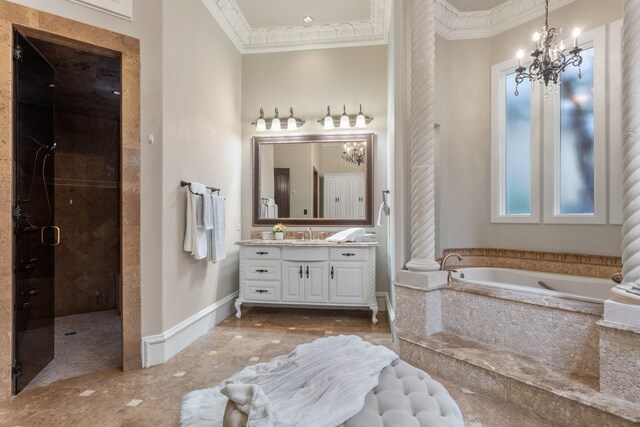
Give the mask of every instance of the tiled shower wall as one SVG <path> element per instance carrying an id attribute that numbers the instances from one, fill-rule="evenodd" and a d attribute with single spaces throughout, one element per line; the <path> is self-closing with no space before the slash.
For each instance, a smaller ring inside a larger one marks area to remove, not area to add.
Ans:
<path id="1" fill-rule="evenodd" d="M 56 222 L 61 230 L 61 244 L 56 248 L 55 263 L 55 315 L 59 316 L 111 309 L 119 306 L 119 236 L 119 122 L 115 120 L 57 111 L 55 121 L 57 147 L 55 153 L 55 198 Z"/>

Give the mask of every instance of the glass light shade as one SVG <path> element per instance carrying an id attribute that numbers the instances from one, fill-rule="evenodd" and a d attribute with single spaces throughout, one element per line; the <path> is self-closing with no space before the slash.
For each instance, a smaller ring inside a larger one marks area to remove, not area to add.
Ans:
<path id="1" fill-rule="evenodd" d="M 350 124 L 349 117 L 345 114 L 344 113 L 341 117 L 339 127 L 344 129 L 345 128 L 350 128 Z"/>
<path id="2" fill-rule="evenodd" d="M 280 131 L 281 129 L 281 123 L 280 119 L 276 117 L 276 118 L 273 119 L 271 125 L 271 130 L 274 131 Z"/>
<path id="3" fill-rule="evenodd" d="M 357 116 L 355 126 L 357 128 L 366 128 L 366 119 L 363 113 L 361 113 Z"/>
<path id="4" fill-rule="evenodd" d="M 327 116 L 324 120 L 324 129 L 331 129 L 335 128 L 334 121 L 333 123 L 333 119 L 331 116 Z"/>
<path id="5" fill-rule="evenodd" d="M 267 130 L 266 125 L 266 121 L 262 118 L 261 118 L 257 120 L 256 125 L 256 130 L 259 131 L 265 131 Z"/>
<path id="6" fill-rule="evenodd" d="M 297 128 L 297 123 L 295 118 L 291 117 L 288 119 L 287 126 L 287 130 L 296 130 Z"/>

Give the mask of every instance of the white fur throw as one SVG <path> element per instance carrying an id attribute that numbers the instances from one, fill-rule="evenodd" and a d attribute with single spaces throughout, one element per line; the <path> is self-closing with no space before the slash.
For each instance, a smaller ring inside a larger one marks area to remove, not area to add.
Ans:
<path id="1" fill-rule="evenodd" d="M 313 427 L 336 426 L 347 421 L 363 408 L 365 395 L 376 386 L 381 370 L 398 358 L 394 352 L 382 346 L 375 346 L 355 336 L 338 336 L 319 339 L 307 344 L 300 345 L 288 355 L 274 358 L 269 362 L 247 367 L 221 384 L 221 393 L 227 396 L 240 410 L 248 415 L 248 427 L 292 427 L 296 426 Z"/>

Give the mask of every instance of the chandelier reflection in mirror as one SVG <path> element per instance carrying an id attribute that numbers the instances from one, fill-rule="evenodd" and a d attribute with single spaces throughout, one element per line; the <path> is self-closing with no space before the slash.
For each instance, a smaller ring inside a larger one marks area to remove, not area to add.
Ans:
<path id="1" fill-rule="evenodd" d="M 363 141 L 359 141 L 357 142 L 346 142 L 343 149 L 342 158 L 345 162 L 353 164 L 359 166 L 365 163 L 366 155 L 366 143 Z"/>
<path id="2" fill-rule="evenodd" d="M 540 33 L 536 32 L 533 36 L 534 47 L 530 55 L 532 61 L 528 68 L 523 65 L 524 50 L 520 50 L 517 56 L 519 61 L 519 65 L 516 69 L 516 75 L 515 79 L 516 83 L 515 96 L 519 95 L 518 87 L 526 78 L 531 82 L 537 81 L 544 84 L 547 89 L 546 97 L 550 90 L 549 83 L 558 84 L 561 72 L 571 65 L 579 67 L 578 77 L 582 78 L 581 66 L 583 59 L 580 53 L 582 50 L 578 45 L 578 37 L 581 31 L 576 28 L 573 32 L 573 48 L 566 53 L 564 44 L 559 38 L 562 31 L 562 27 L 554 28 L 550 28 L 548 23 L 549 13 L 549 0 L 545 0 L 545 24 Z"/>

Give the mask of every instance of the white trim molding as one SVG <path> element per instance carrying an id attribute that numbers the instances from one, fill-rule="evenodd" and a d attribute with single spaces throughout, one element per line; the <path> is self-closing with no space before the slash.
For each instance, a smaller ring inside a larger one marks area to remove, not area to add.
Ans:
<path id="1" fill-rule="evenodd" d="M 231 40 L 241 53 L 259 53 L 313 49 L 383 44 L 387 44 L 391 15 L 391 0 L 371 0 L 370 20 L 351 21 L 320 25 L 298 26 L 287 26 L 263 28 L 252 28 L 235 0 L 201 0 Z"/>
<path id="2" fill-rule="evenodd" d="M 581 48 L 594 47 L 594 63 L 593 67 L 594 79 L 594 136 L 594 213 L 578 215 L 560 214 L 560 206 L 560 95 L 558 90 L 551 94 L 544 104 L 544 203 L 544 223 L 551 224 L 607 224 L 607 204 L 607 93 L 606 72 L 607 62 L 606 27 L 602 26 L 582 35 Z M 570 46 L 571 40 L 565 40 L 565 45 Z"/>
<path id="3" fill-rule="evenodd" d="M 176 325 L 163 333 L 157 335 L 147 336 L 142 338 L 142 366 L 146 368 L 156 365 L 165 363 L 170 359 L 207 332 L 221 321 L 235 313 L 234 302 L 238 296 L 238 291 L 233 293 Z"/>
<path id="4" fill-rule="evenodd" d="M 622 42 L 623 20 L 619 20 L 609 24 L 609 76 L 608 80 L 609 84 L 609 196 L 609 224 L 621 225 L 623 221 L 623 172 L 624 168 L 623 159 L 622 86 Z"/>
<path id="5" fill-rule="evenodd" d="M 517 60 L 511 59 L 492 66 L 491 89 L 491 133 L 492 137 L 491 156 L 491 223 L 540 223 L 540 152 L 541 140 L 540 129 L 541 125 L 540 118 L 541 90 L 531 90 L 530 99 L 530 214 L 508 214 L 506 206 L 506 97 L 506 88 L 507 78 L 516 78 L 513 74 L 518 65 Z M 539 83 L 533 83 L 530 88 L 535 89 L 534 85 Z"/>
<path id="6" fill-rule="evenodd" d="M 544 0 L 508 0 L 489 10 L 480 11 L 462 12 L 453 6 L 446 0 L 436 0 L 436 31 L 443 37 L 450 40 L 484 38 L 488 38 L 518 26 L 537 17 L 544 15 Z M 551 0 L 550 5 L 550 11 L 558 9 L 571 3 L 576 0 Z"/>
<path id="7" fill-rule="evenodd" d="M 67 1 L 91 8 L 123 19 L 129 20 L 133 20 L 133 0 L 67 0 Z"/>

